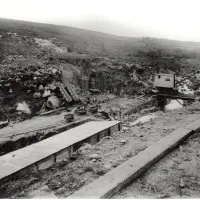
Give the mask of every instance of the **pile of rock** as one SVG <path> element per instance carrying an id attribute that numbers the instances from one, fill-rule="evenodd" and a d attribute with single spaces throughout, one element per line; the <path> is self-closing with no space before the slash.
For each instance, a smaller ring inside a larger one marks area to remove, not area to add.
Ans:
<path id="1" fill-rule="evenodd" d="M 61 81 L 61 75 L 62 73 L 58 66 L 36 66 L 30 65 L 26 67 L 13 67 L 8 70 L 1 73 L 0 80 L 0 96 L 3 100 L 1 105 L 5 110 L 6 114 L 14 114 L 12 118 L 15 118 L 16 116 L 18 104 L 25 101 L 27 105 L 34 114 L 39 111 L 44 103 L 48 101 L 48 97 L 55 96 L 53 98 L 49 99 L 48 103 L 51 104 L 50 107 L 58 107 L 52 104 L 52 102 L 56 104 L 60 105 L 59 99 L 55 97 L 60 95 L 59 89 L 57 87 L 57 82 Z M 13 106 L 16 113 L 12 109 L 12 113 L 10 113 Z"/>
<path id="2" fill-rule="evenodd" d="M 52 82 L 57 81 L 59 81 L 61 77 L 61 72 L 59 69 L 53 68 L 52 67 L 47 69 L 40 67 L 29 66 L 21 69 L 10 70 L 5 73 L 1 76 L 0 83 L 0 88 L 4 95 L 8 93 L 12 93 L 19 90 L 23 90 L 23 92 L 30 93 L 41 92 L 39 91 L 45 90 L 45 87 L 49 88 L 49 84 L 53 85 L 52 84 Z"/>

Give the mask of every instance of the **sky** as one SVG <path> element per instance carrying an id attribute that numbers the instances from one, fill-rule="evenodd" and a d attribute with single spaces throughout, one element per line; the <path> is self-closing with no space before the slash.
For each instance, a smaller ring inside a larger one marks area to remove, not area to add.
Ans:
<path id="1" fill-rule="evenodd" d="M 63 25 L 98 31 L 120 36 L 139 37 L 151 37 L 172 39 L 190 41 L 200 41 L 200 0 L 0 0 L 0 18 L 5 18 L 21 20 L 54 24 Z"/>

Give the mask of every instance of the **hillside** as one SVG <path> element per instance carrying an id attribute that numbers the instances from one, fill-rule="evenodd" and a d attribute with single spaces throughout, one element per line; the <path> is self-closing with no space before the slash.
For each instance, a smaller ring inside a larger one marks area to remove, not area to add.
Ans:
<path id="1" fill-rule="evenodd" d="M 154 48 L 161 48 L 165 49 L 170 52 L 176 53 L 177 50 L 192 51 L 199 54 L 200 47 L 200 43 L 194 42 L 185 42 L 169 40 L 164 39 L 146 38 L 137 38 L 121 37 L 98 32 L 63 26 L 54 25 L 38 23 L 20 21 L 14 20 L 0 19 L 0 35 L 1 35 L 8 31 L 14 32 L 22 36 L 32 36 L 44 38 L 52 38 L 56 37 L 58 39 L 64 44 L 70 47 L 74 51 L 85 53 L 101 55 L 116 56 L 133 54 L 137 54 L 139 51 L 148 50 Z"/>
<path id="2" fill-rule="evenodd" d="M 174 73 L 178 76 L 187 76 L 193 84 L 189 87 L 193 87 L 198 91 L 200 85 L 196 76 L 189 76 L 200 69 L 200 43 L 175 41 L 163 39 L 147 38 L 136 38 L 122 37 L 70 27 L 3 19 L 0 19 L 0 98 L 2 107 L 9 115 L 11 119 L 16 119 L 16 108 L 18 103 L 25 101 L 31 110 L 33 116 L 37 114 L 45 103 L 48 97 L 44 97 L 45 92 L 51 88 L 55 83 L 62 82 L 66 84 L 72 84 L 81 95 L 86 95 L 82 79 L 85 75 L 89 77 L 88 85 L 89 89 L 98 89 L 101 93 L 114 94 L 119 96 L 130 95 L 148 95 L 152 87 L 152 78 L 159 68 L 160 72 L 169 73 Z M 60 93 L 56 93 L 60 99 Z M 55 94 L 54 90 L 51 95 Z"/>

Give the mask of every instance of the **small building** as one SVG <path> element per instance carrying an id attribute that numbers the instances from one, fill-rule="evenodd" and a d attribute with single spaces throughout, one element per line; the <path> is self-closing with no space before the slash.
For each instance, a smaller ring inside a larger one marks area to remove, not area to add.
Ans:
<path id="1" fill-rule="evenodd" d="M 154 81 L 153 85 L 156 87 L 165 88 L 174 88 L 175 86 L 175 74 L 157 74 L 156 76 L 155 74 Z"/>

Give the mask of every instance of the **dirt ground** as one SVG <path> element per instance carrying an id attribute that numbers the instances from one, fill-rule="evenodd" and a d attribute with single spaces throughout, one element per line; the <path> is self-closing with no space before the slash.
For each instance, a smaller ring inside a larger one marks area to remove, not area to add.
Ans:
<path id="1" fill-rule="evenodd" d="M 0 138 L 14 137 L 20 134 L 22 135 L 31 132 L 38 131 L 43 129 L 47 130 L 48 129 L 54 129 L 60 126 L 67 124 L 66 119 L 65 121 L 64 116 L 67 112 L 66 111 L 59 114 L 48 116 L 40 116 L 34 117 L 31 119 L 26 120 L 22 122 L 14 124 L 12 124 L 0 130 Z M 79 116 L 75 116 L 75 119 L 78 120 L 82 119 L 85 117 Z"/>
<path id="2" fill-rule="evenodd" d="M 0 198 L 31 198 L 36 195 L 40 194 L 44 187 L 47 193 L 52 194 L 52 193 L 59 197 L 65 198 L 85 185 L 89 184 L 94 180 L 116 167 L 131 157 L 137 154 L 174 130 L 186 125 L 194 121 L 200 117 L 199 104 L 197 103 L 184 109 L 165 112 L 158 111 L 154 114 L 158 117 L 151 120 L 151 121 L 128 128 L 127 125 L 121 132 L 117 132 L 111 137 L 104 138 L 97 144 L 93 146 L 88 144 L 81 148 L 81 150 L 72 157 L 54 165 L 46 170 L 35 173 L 29 174 L 17 180 L 7 182 L 7 183 L 0 185 Z M 158 172 L 156 176 L 152 176 L 152 180 L 160 180 L 159 177 L 165 173 Z M 132 115 L 127 120 L 126 125 L 134 120 L 136 116 Z M 182 151 L 186 151 L 185 146 Z M 190 159 L 190 154 L 186 157 Z M 142 115 L 148 114 L 146 113 Z M 198 144 L 196 146 L 197 149 Z"/>
<path id="3" fill-rule="evenodd" d="M 142 102 L 145 98 L 143 94 L 143 96 L 139 96 L 135 97 L 136 98 L 126 96 L 122 97 L 117 96 L 112 94 L 104 94 L 100 95 L 91 95 L 90 98 L 91 102 L 93 100 L 97 100 L 98 102 L 102 102 L 101 105 L 101 109 L 109 112 L 109 111 L 111 107 L 114 111 L 118 111 L 121 107 L 122 111 L 122 112 L 126 112 L 135 106 L 136 106 Z M 83 95 L 80 97 L 85 98 L 85 96 L 89 96 L 87 95 L 83 96 Z"/>
<path id="4" fill-rule="evenodd" d="M 126 188 L 112 198 L 118 199 L 123 198 L 200 198 L 200 158 L 199 160 L 200 153 L 199 146 L 200 140 L 199 133 L 197 133 L 192 136 L 175 150 L 160 161 L 154 166 L 146 172 L 143 176 L 139 178 Z"/>
<path id="5" fill-rule="evenodd" d="M 79 125 L 79 124 L 87 122 L 87 120 L 103 120 L 102 116 L 100 115 L 93 114 L 89 112 L 85 115 L 75 115 L 75 119 L 74 122 L 67 123 L 63 116 L 68 112 L 65 110 L 61 111 L 59 110 L 60 114 L 52 114 L 49 116 L 37 116 L 27 120 L 13 124 L 12 121 L 7 127 L 0 129 L 0 155 L 3 155 L 7 153 L 18 149 L 39 141 L 46 138 L 64 131 Z M 140 99 L 136 98 L 120 98 L 113 95 L 94 95 L 91 100 L 96 99 L 101 102 L 101 109 L 110 112 L 109 108 L 111 108 L 117 112 L 121 107 L 123 110 L 121 111 L 126 111 L 140 103 L 144 97 Z M 116 119 L 120 119 L 119 116 L 116 116 Z M 123 108 L 122 108 L 122 104 L 124 104 Z M 74 105 L 75 108 L 78 105 Z"/>
<path id="6" fill-rule="evenodd" d="M 64 115 L 68 112 L 64 111 L 59 114 L 55 114 L 48 116 L 37 116 L 19 123 L 12 124 L 12 123 L 6 127 L 1 129 L 0 134 L 0 139 L 17 135 L 20 133 L 24 133 L 30 132 L 37 131 L 41 129 L 52 129 L 62 125 L 66 124 L 66 121 L 64 119 Z M 128 110 L 129 109 L 133 106 L 138 104 L 139 101 L 136 97 L 135 99 L 131 98 L 117 98 L 113 95 L 95 95 L 91 98 L 94 99 L 100 100 L 111 99 L 107 102 L 104 102 L 100 105 L 102 105 L 102 109 L 111 108 L 111 107 L 117 109 L 124 104 L 124 110 Z M 74 119 L 78 120 L 82 118 L 91 116 L 90 112 L 89 114 L 88 112 L 87 116 L 80 116 L 76 115 Z"/>

